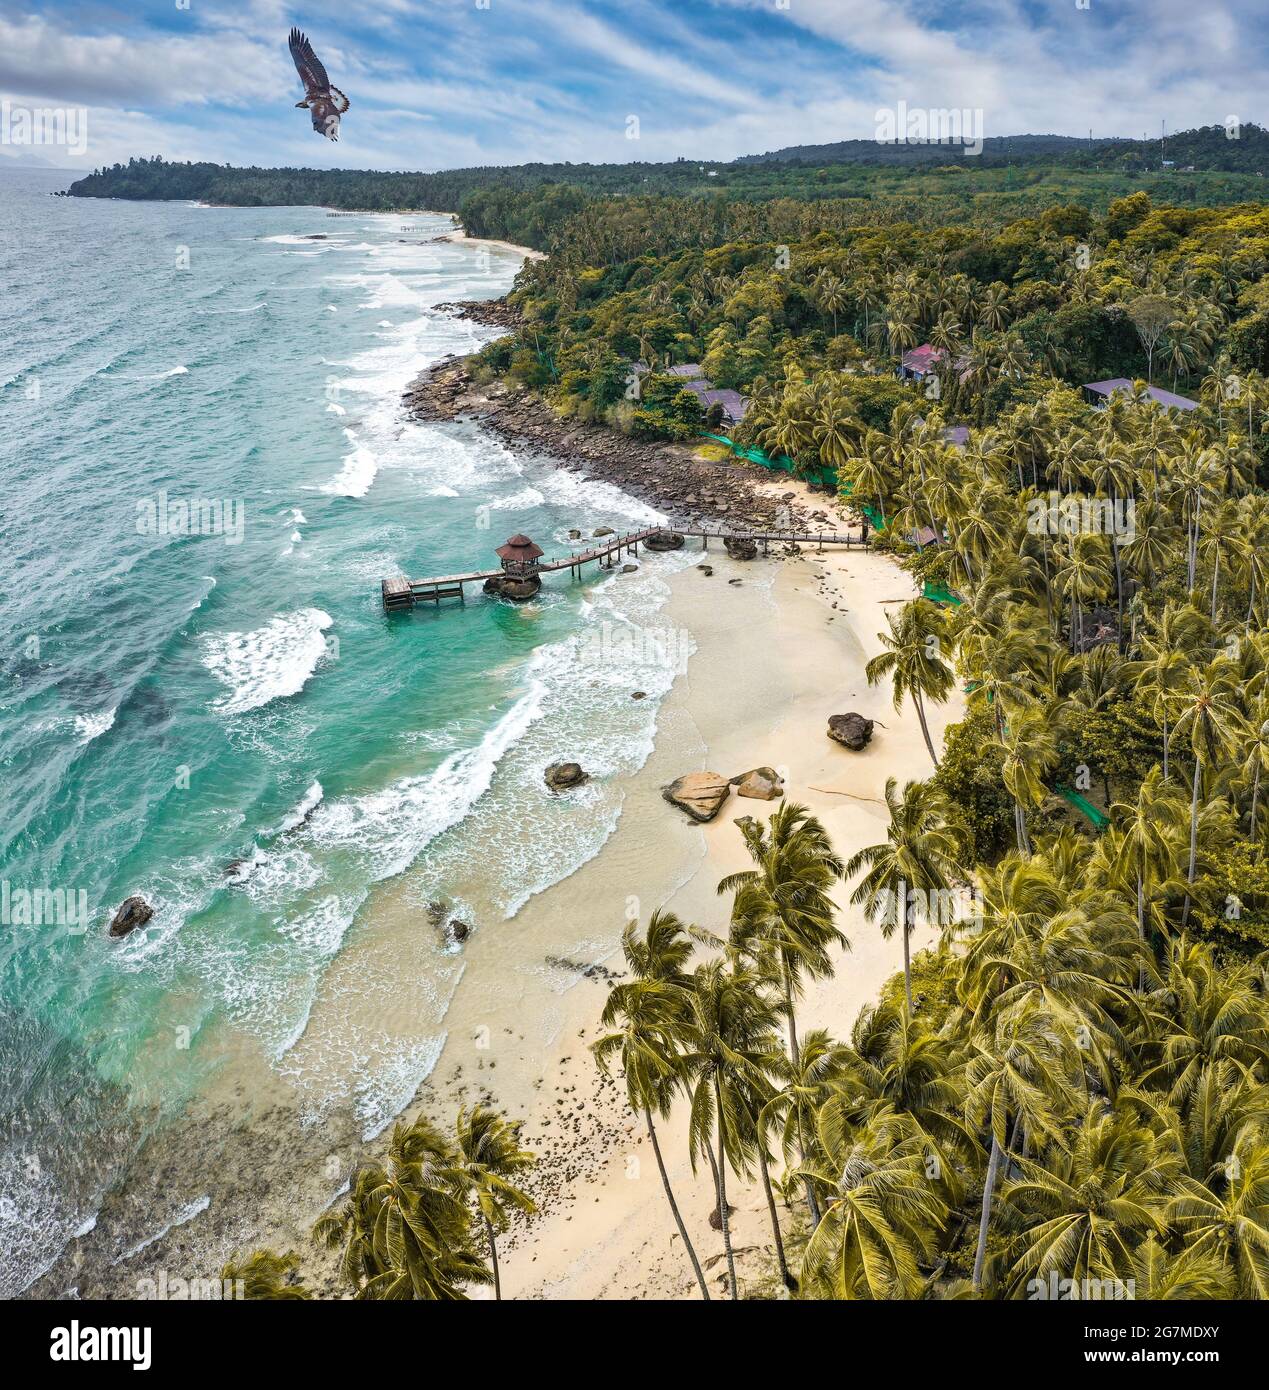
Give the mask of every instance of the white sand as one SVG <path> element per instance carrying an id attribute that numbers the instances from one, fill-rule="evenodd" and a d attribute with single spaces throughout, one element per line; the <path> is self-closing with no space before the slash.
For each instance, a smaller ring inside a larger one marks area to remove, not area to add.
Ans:
<path id="1" fill-rule="evenodd" d="M 827 552 L 780 565 L 768 600 L 755 594 L 769 564 L 719 565 L 713 578 L 687 571 L 671 606 L 695 631 L 700 648 L 671 699 L 670 719 L 686 718 L 699 730 L 706 752 L 700 765 L 728 776 L 764 763 L 782 770 L 788 797 L 817 813 L 842 856 L 885 838 L 884 781 L 927 777 L 933 769 L 912 707 L 894 712 L 888 687 L 868 688 L 862 667 L 879 649 L 886 611 L 915 594 L 912 580 L 887 557 L 866 552 Z M 597 1014 L 606 991 L 596 984 L 584 999 L 590 1008 L 565 1033 L 559 1055 L 545 1064 L 546 1087 L 526 1126 L 525 1137 L 557 1154 L 564 1142 L 578 1176 L 561 1184 L 549 1209 L 513 1238 L 503 1264 L 506 1296 L 581 1299 L 699 1297 L 668 1210 L 650 1145 L 616 1088 L 599 1084 L 586 1044 L 599 1034 Z M 798 1015 L 800 1032 L 821 1026 L 844 1038 L 859 1010 L 902 965 L 899 939 L 886 940 L 848 901 L 849 885 L 835 894 L 852 949 L 841 956 L 835 978 L 809 989 Z M 706 854 L 694 876 L 664 905 L 724 935 L 729 903 L 715 894 L 718 879 L 748 864 L 734 817 L 768 814 L 777 804 L 731 797 L 713 823 L 699 830 Z M 725 1272 L 721 1236 L 707 1225 L 714 1201 L 708 1168 L 693 1177 L 687 1155 L 685 1107 L 681 1106 L 659 1132 L 671 1179 L 692 1238 L 717 1295 Z M 768 1261 L 772 1234 L 761 1188 L 732 1183 L 733 1237 L 742 1289 Z M 852 753 L 826 738 L 827 717 L 853 709 L 882 722 L 866 752 Z M 964 712 L 958 696 L 931 711 L 932 737 L 940 744 L 943 728 Z M 664 804 L 644 834 L 677 833 L 678 814 Z M 913 951 L 934 941 L 929 928 L 914 937 Z M 744 575 L 741 586 L 728 585 L 728 575 Z M 643 920 L 658 905 L 641 903 Z"/>
<path id="2" fill-rule="evenodd" d="M 547 260 L 547 254 L 535 249 L 496 239 L 472 237 L 459 228 L 453 231 L 442 234 L 439 239 L 456 243 L 488 246 L 506 252 L 519 255 L 528 260 Z"/>

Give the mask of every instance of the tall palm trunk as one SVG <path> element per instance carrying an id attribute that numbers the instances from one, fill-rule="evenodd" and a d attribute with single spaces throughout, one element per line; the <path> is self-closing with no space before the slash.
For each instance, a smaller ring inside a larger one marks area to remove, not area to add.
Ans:
<path id="1" fill-rule="evenodd" d="M 993 1136 L 983 1195 L 977 1246 L 972 1278 L 972 1285 L 975 1292 L 981 1291 L 982 1275 L 985 1258 L 985 1250 L 995 1184 L 1001 1156 L 1000 1146 L 993 1131 Z"/>
<path id="2" fill-rule="evenodd" d="M 1254 841 L 1256 833 L 1256 828 L 1261 770 L 1260 759 L 1258 755 L 1253 781 L 1253 788 L 1250 812 L 1249 834 Z"/>
<path id="3" fill-rule="evenodd" d="M 710 1301 L 710 1296 L 696 1252 L 688 1234 L 676 1200 L 673 1194 L 649 1106 L 644 1107 L 644 1117 L 652 1144 L 665 1193 L 681 1238 L 690 1261 L 704 1301 Z"/>
<path id="4" fill-rule="evenodd" d="M 1198 804 L 1201 763 L 1196 756 L 1192 787 L 1189 858 L 1187 874 L 1187 893 L 1184 900 L 1181 926 L 1183 931 L 1187 924 L 1191 905 L 1190 891 L 1193 885 L 1196 867 Z"/>
<path id="5" fill-rule="evenodd" d="M 490 1252 L 492 1271 L 494 1277 L 495 1297 L 499 1302 L 502 1298 L 500 1280 L 500 1273 L 496 1245 L 495 1233 L 492 1225 L 487 1217 L 483 1217 Z"/>
<path id="6" fill-rule="evenodd" d="M 1165 711 L 1162 715 L 1163 747 L 1163 755 L 1162 774 L 1164 782 L 1169 781 L 1169 732 L 1167 715 Z"/>
<path id="7" fill-rule="evenodd" d="M 921 728 L 926 745 L 936 769 L 939 767 L 939 761 L 929 731 L 922 697 L 919 691 L 914 689 L 912 693 Z"/>
<path id="8" fill-rule="evenodd" d="M 907 1010 L 910 1016 L 913 1010 L 911 987 L 910 943 L 909 937 L 910 927 L 909 915 L 910 910 L 907 898 L 906 885 L 900 882 L 900 910 L 899 917 L 903 943 L 904 980 L 905 996 Z"/>
<path id="9" fill-rule="evenodd" d="M 1144 904 L 1144 880 L 1143 873 L 1139 870 L 1137 876 L 1137 915 L 1139 938 L 1144 946 L 1146 939 Z M 1146 968 L 1144 958 L 1139 968 L 1138 989 L 1139 993 L 1144 993 L 1146 981 Z"/>
<path id="10" fill-rule="evenodd" d="M 718 1156 L 714 1166 L 718 1199 L 718 1207 L 728 1269 L 731 1300 L 738 1300 L 738 1288 L 730 1232 L 727 1202 L 725 1172 L 726 1162 L 723 1111 L 720 1086 L 715 1077 L 714 1086 L 718 1135 Z"/>
<path id="11" fill-rule="evenodd" d="M 795 1075 L 800 1073 L 800 1047 L 796 1026 L 792 976 L 787 961 L 782 961 L 783 986 L 787 1013 L 790 1056 Z M 808 1210 L 814 1227 L 820 1220 L 820 1213 L 812 1182 L 809 1177 L 804 1180 Z M 798 1156 L 801 1163 L 805 1162 L 805 1141 L 800 1104 L 797 1109 Z"/>
<path id="12" fill-rule="evenodd" d="M 765 1147 L 760 1143 L 758 1149 L 760 1171 L 771 1223 L 779 1267 L 783 1284 L 789 1291 L 798 1287 L 788 1268 L 781 1231 L 768 1168 Z"/>
<path id="13" fill-rule="evenodd" d="M 790 1058 L 795 1071 L 800 1070 L 800 1048 L 796 1026 L 792 972 L 786 959 L 781 961 L 785 1002 Z"/>

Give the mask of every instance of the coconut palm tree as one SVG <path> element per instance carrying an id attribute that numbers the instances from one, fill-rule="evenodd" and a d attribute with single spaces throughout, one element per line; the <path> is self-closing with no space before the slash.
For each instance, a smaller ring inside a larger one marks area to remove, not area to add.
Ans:
<path id="1" fill-rule="evenodd" d="M 982 1290 L 986 1248 L 997 1176 L 1012 1133 L 1036 1144 L 1046 1139 L 1060 1140 L 1062 1117 L 1074 1108 L 1074 1094 L 1067 1075 L 1058 1032 L 1034 1000 L 1000 1018 L 993 1033 L 979 1035 L 972 1043 L 966 1074 L 965 1116 L 970 1125 L 989 1131 L 990 1141 L 972 1282 L 975 1292 Z"/>
<path id="2" fill-rule="evenodd" d="M 489 1248 L 496 1300 L 502 1299 L 495 1233 L 506 1229 L 509 1223 L 508 1209 L 513 1208 L 527 1214 L 536 1211 L 536 1203 L 511 1180 L 531 1168 L 537 1157 L 519 1144 L 520 1122 L 510 1122 L 489 1107 L 478 1104 L 470 1110 L 460 1109 L 456 1125 L 457 1165 L 480 1214 Z"/>
<path id="3" fill-rule="evenodd" d="M 1248 1127 L 1228 1160 L 1222 1180 L 1213 1188 L 1188 1179 L 1183 1193 L 1172 1201 L 1168 1216 L 1184 1241 L 1189 1255 L 1218 1259 L 1228 1275 L 1237 1299 L 1269 1299 L 1269 1144 L 1262 1127 Z"/>
<path id="4" fill-rule="evenodd" d="M 690 994 L 695 982 L 685 968 L 692 951 L 690 930 L 672 913 L 654 912 L 642 939 L 635 924 L 628 924 L 623 936 L 623 956 L 634 979 L 613 985 L 601 1017 L 601 1026 L 610 1030 L 591 1046 L 601 1070 L 609 1075 L 613 1062 L 619 1058 L 630 1108 L 644 1119 L 669 1207 L 704 1301 L 710 1300 L 708 1287 L 671 1186 L 653 1117 L 668 1118 L 676 1094 L 687 1086 L 688 1074 L 683 1053 L 683 1032 L 690 1013 Z"/>
<path id="5" fill-rule="evenodd" d="M 1166 603 L 1158 618 L 1155 630 L 1141 638 L 1142 663 L 1138 666 L 1137 688 L 1148 700 L 1161 725 L 1163 733 L 1163 781 L 1169 780 L 1169 722 L 1172 705 L 1185 680 L 1189 664 L 1187 659 L 1207 636 L 1207 627 L 1198 611 L 1190 605 L 1172 603 Z"/>
<path id="6" fill-rule="evenodd" d="M 1192 775 L 1189 860 L 1186 877 L 1187 889 L 1183 907 L 1181 924 L 1183 931 L 1188 922 L 1197 860 L 1200 785 L 1204 769 L 1215 767 L 1231 754 L 1243 730 L 1244 722 L 1238 706 L 1234 665 L 1222 656 L 1201 668 L 1191 668 L 1178 692 L 1174 737 L 1188 742 L 1194 765 Z"/>
<path id="7" fill-rule="evenodd" d="M 306 1286 L 299 1270 L 300 1256 L 293 1250 L 280 1255 L 269 1249 L 259 1249 L 245 1257 L 232 1260 L 222 1268 L 220 1277 L 224 1287 L 235 1287 L 235 1296 L 247 1300 L 290 1301 L 312 1299 L 312 1293 Z"/>
<path id="8" fill-rule="evenodd" d="M 728 1270 L 730 1298 L 739 1298 L 730 1228 L 726 1181 L 728 1168 L 746 1177 L 752 1171 L 758 1136 L 753 1122 L 755 1097 L 770 1100 L 783 1060 L 775 1030 L 781 1007 L 765 997 L 759 976 L 716 959 L 696 966 L 690 998 L 693 1010 L 682 1026 L 683 1060 L 690 1098 L 689 1152 L 694 1168 L 702 1153 L 710 1160 Z"/>
<path id="9" fill-rule="evenodd" d="M 1119 1112 L 1101 1105 L 1091 1108 L 1064 1142 L 1047 1146 L 1042 1160 L 1014 1157 L 1017 1174 L 1006 1185 L 1001 1198 L 1002 1224 L 1015 1231 L 1009 1280 L 1016 1289 L 1054 1274 L 1082 1285 L 1090 1279 L 1125 1286 L 1133 1276 L 1133 1249 L 1146 1238 L 1164 1236 L 1168 1201 L 1180 1191 L 1183 1164 L 1171 1133 L 1161 1126 L 1154 1129 L 1132 1112 Z"/>
<path id="10" fill-rule="evenodd" d="M 1135 1299 L 1151 1301 L 1191 1301 L 1224 1299 L 1229 1297 L 1229 1280 L 1222 1260 L 1201 1250 L 1183 1249 L 1179 1255 L 1169 1252 L 1156 1236 L 1150 1235 L 1132 1252 L 1130 1281 Z"/>
<path id="11" fill-rule="evenodd" d="M 929 731 L 925 708 L 926 698 L 943 703 L 954 686 L 954 674 L 943 656 L 948 640 L 947 625 L 940 607 L 923 597 L 905 605 L 896 621 L 893 614 L 886 615 L 890 632 L 877 635 L 887 650 L 867 662 L 866 675 L 870 686 L 889 676 L 892 680 L 894 709 L 899 712 L 905 698 L 911 696 L 926 745 L 936 769 L 940 763 Z"/>
<path id="12" fill-rule="evenodd" d="M 876 1118 L 873 1124 L 853 1134 L 830 1122 L 834 1116 L 827 1109 L 820 1112 L 826 1122 L 819 1142 L 825 1158 L 811 1172 L 828 1199 L 827 1211 L 807 1243 L 802 1270 L 802 1287 L 812 1294 L 838 1299 L 887 1299 L 916 1297 L 925 1285 L 919 1265 L 932 1259 L 936 1238 L 946 1222 L 947 1208 L 936 1185 L 928 1181 L 925 1143 L 910 1121 L 897 1114 Z"/>
<path id="13" fill-rule="evenodd" d="M 1269 1020 L 1253 969 L 1245 965 L 1222 972 L 1216 965 L 1207 944 L 1179 938 L 1169 949 L 1154 1009 L 1155 1033 L 1144 1037 L 1140 1045 L 1144 1060 L 1137 1077 L 1139 1087 L 1165 1090 L 1170 1104 L 1180 1107 L 1198 1091 L 1205 1072 L 1226 1062 L 1238 1073 L 1251 1078 L 1262 1076 L 1269 1061 Z"/>
<path id="14" fill-rule="evenodd" d="M 891 1110 L 907 1116 L 926 1139 L 928 1151 L 938 1154 L 948 1201 L 959 1202 L 961 1194 L 954 1160 L 971 1155 L 977 1146 L 960 1117 L 964 1060 L 958 1043 L 920 1015 L 886 1001 L 863 1009 L 853 1027 L 849 1046 L 839 1048 L 838 1074 L 830 1080 L 823 1102 L 838 1111 L 838 1123 L 857 1126 L 872 1124 Z"/>
<path id="15" fill-rule="evenodd" d="M 924 901 L 928 918 L 938 915 L 929 905 L 941 903 L 958 874 L 959 838 L 950 823 L 952 810 L 943 792 L 929 782 L 908 781 L 900 797 L 895 778 L 887 778 L 885 797 L 890 818 L 885 842 L 860 849 L 844 866 L 847 878 L 866 870 L 851 896 L 852 904 L 863 905 L 868 913 L 879 921 L 883 937 L 888 940 L 898 927 L 902 932 L 905 1000 L 910 1011 L 913 1006 L 911 990 L 910 936 L 918 923 L 920 902 Z"/>
<path id="16" fill-rule="evenodd" d="M 1130 803 L 1116 803 L 1110 808 L 1116 827 L 1113 862 L 1122 879 L 1133 885 L 1139 939 L 1144 944 L 1147 939 L 1147 919 L 1150 915 L 1157 924 L 1162 919 L 1155 912 L 1156 895 L 1175 886 L 1179 851 L 1186 818 L 1183 800 L 1164 780 L 1161 769 L 1155 766 L 1138 787 L 1136 798 Z M 1146 964 L 1143 959 L 1138 984 L 1140 991 L 1145 989 Z"/>
<path id="17" fill-rule="evenodd" d="M 343 1247 L 341 1274 L 360 1300 L 466 1300 L 466 1285 L 492 1283 L 493 1277 L 476 1247 L 473 1221 L 458 1155 L 446 1139 L 422 1116 L 410 1124 L 399 1122 L 394 1128 L 385 1163 L 370 1163 L 355 1172 L 347 1198 L 317 1221 L 313 1235 L 331 1248 Z"/>
<path id="18" fill-rule="evenodd" d="M 1029 705 L 1016 711 L 995 738 L 1003 751 L 1002 779 L 1014 802 L 1017 845 L 1020 853 L 1030 853 L 1031 849 L 1026 820 L 1027 810 L 1039 805 L 1048 793 L 1041 780 L 1057 759 L 1057 745 L 1051 716 L 1039 705 Z"/>
<path id="19" fill-rule="evenodd" d="M 789 1053 L 795 1067 L 799 1064 L 795 1008 L 805 978 L 821 978 L 832 973 L 831 948 L 848 949 L 850 943 L 835 923 L 835 908 L 829 892 L 844 870 L 821 823 L 805 806 L 785 801 L 765 824 L 749 816 L 736 820 L 755 868 L 727 876 L 718 884 L 718 894 L 734 893 L 733 938 L 744 942 L 760 970 L 767 954 L 776 958 L 788 1025 Z"/>

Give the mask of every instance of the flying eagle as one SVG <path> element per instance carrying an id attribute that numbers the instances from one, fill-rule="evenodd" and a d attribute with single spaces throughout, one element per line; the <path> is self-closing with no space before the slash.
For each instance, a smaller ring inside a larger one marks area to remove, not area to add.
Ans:
<path id="1" fill-rule="evenodd" d="M 297 28 L 292 28 L 289 37 L 289 49 L 305 91 L 305 98 L 296 104 L 298 108 L 309 108 L 314 130 L 335 142 L 338 138 L 340 118 L 350 107 L 349 99 L 338 89 L 332 86 L 323 65 L 316 55 L 308 38 Z"/>

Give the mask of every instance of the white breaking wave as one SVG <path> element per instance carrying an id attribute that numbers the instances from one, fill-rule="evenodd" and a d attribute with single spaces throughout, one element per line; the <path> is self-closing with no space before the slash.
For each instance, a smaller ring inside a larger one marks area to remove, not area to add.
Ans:
<path id="1" fill-rule="evenodd" d="M 327 650 L 323 631 L 332 625 L 332 617 L 318 608 L 307 608 L 292 614 L 277 616 L 263 627 L 249 632 L 231 632 L 205 636 L 203 664 L 222 684 L 230 687 L 230 694 L 213 703 L 212 708 L 223 714 L 241 714 L 300 692 Z"/>
<path id="2" fill-rule="evenodd" d="M 261 238 L 266 243 L 291 246 L 331 245 L 336 244 L 326 238 L 315 243 L 312 236 L 305 236 L 289 234 L 283 234 Z"/>
<path id="3" fill-rule="evenodd" d="M 211 1200 L 209 1194 L 204 1194 L 180 1209 L 173 1219 L 153 1234 L 131 1247 L 111 1263 L 116 1265 L 130 1259 L 151 1245 L 162 1239 L 176 1227 L 186 1224 L 209 1207 Z"/>
<path id="4" fill-rule="evenodd" d="M 117 706 L 108 710 L 92 714 L 75 716 L 74 727 L 80 743 L 85 745 L 110 729 L 114 724 L 117 711 Z"/>
<path id="5" fill-rule="evenodd" d="M 279 827 L 279 832 L 284 833 L 296 829 L 307 821 L 312 813 L 321 802 L 324 794 L 320 781 L 314 780 L 297 805 L 284 819 Z"/>
<path id="6" fill-rule="evenodd" d="M 380 791 L 320 806 L 309 824 L 316 845 L 327 849 L 350 848 L 362 853 L 368 870 L 378 881 L 404 871 L 436 837 L 461 821 L 490 787 L 500 759 L 542 715 L 545 686 L 537 680 L 475 747 L 453 752 L 431 774 L 403 779 Z"/>
<path id="7" fill-rule="evenodd" d="M 371 486 L 378 471 L 378 462 L 373 452 L 359 442 L 353 430 L 345 428 L 344 433 L 353 449 L 344 457 L 342 470 L 336 477 L 321 485 L 318 490 L 329 495 L 356 497 L 364 496 Z"/>

